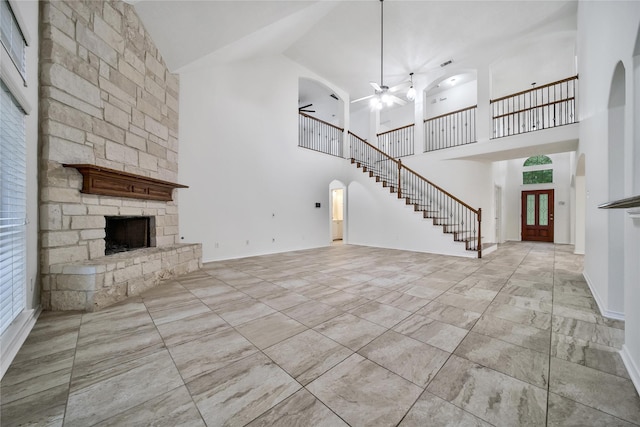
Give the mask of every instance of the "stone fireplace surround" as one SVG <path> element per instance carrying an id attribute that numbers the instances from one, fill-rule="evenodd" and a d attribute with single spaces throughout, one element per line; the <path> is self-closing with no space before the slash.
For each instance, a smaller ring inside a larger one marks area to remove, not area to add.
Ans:
<path id="1" fill-rule="evenodd" d="M 57 264 L 50 266 L 48 279 L 51 287 L 51 310 L 72 310 L 93 311 L 111 305 L 132 295 L 137 295 L 146 290 L 157 285 L 163 280 L 201 269 L 201 244 L 172 244 L 159 247 L 148 247 L 101 256 L 81 261 Z M 149 178 L 128 173 L 127 178 L 128 186 L 141 188 L 148 182 Z M 102 184 L 112 189 L 118 185 L 119 173 L 101 176 Z M 124 205 L 131 204 L 136 197 L 132 192 L 126 191 L 120 200 Z M 132 216 L 136 218 L 152 218 L 153 230 L 152 246 L 156 244 L 156 225 L 155 216 L 151 217 L 147 216 Z M 85 174 L 82 187 L 82 193 L 93 194 L 86 182 L 89 178 Z M 107 215 L 104 219 L 105 226 L 102 241 L 105 248 Z M 169 200 L 162 200 L 158 203 L 173 202 L 170 191 L 168 195 Z M 127 215 L 116 215 L 109 218 L 132 218 Z M 175 184 L 176 187 L 187 187 Z"/>
<path id="2" fill-rule="evenodd" d="M 178 174 L 179 78 L 168 70 L 160 53 L 131 5 L 120 0 L 42 0 L 40 4 L 40 95 L 39 110 L 40 132 L 39 184 L 40 188 L 39 217 L 41 306 L 49 310 L 95 310 L 141 292 L 165 279 L 195 270 L 201 266 L 201 244 L 182 244 L 179 236 L 177 191 L 163 187 L 165 183 L 176 183 Z M 149 216 L 155 218 L 154 234 L 156 247 L 105 256 L 105 216 Z M 135 175 L 140 181 L 132 186 L 102 186 L 95 180 L 102 193 L 90 194 L 85 191 L 82 174 L 71 165 L 89 165 L 93 172 L 117 171 L 120 176 Z M 136 198 L 107 192 L 129 188 Z M 158 194 L 175 198 L 154 198 Z"/>

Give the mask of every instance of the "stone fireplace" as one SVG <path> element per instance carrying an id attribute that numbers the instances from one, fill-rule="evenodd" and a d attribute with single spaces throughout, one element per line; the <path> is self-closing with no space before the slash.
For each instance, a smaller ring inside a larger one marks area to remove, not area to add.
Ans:
<path id="1" fill-rule="evenodd" d="M 198 269 L 201 265 L 201 245 L 196 243 L 185 244 L 180 241 L 178 227 L 178 194 L 184 186 L 178 185 L 178 110 L 179 78 L 169 72 L 162 58 L 131 5 L 118 0 L 108 2 L 45 0 L 40 3 L 42 20 L 40 51 L 40 178 L 41 305 L 47 310 L 96 310 L 156 285 L 162 280 Z M 108 230 L 126 240 L 115 245 L 128 246 L 133 250 L 106 255 Z M 131 232 L 132 226 L 118 224 L 125 218 L 136 224 L 145 222 L 143 237 Z M 142 240 L 147 247 L 137 248 Z"/>

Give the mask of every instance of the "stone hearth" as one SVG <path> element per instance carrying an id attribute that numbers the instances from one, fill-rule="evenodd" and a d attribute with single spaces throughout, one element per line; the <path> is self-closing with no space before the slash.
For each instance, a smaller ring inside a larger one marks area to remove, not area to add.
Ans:
<path id="1" fill-rule="evenodd" d="M 51 267 L 51 281 L 55 291 L 51 293 L 51 306 L 57 310 L 74 310 L 93 311 L 105 307 L 158 285 L 160 281 L 198 270 L 201 266 L 201 244 L 178 244 L 157 248 L 147 248 L 130 251 L 73 263 L 56 265 Z"/>

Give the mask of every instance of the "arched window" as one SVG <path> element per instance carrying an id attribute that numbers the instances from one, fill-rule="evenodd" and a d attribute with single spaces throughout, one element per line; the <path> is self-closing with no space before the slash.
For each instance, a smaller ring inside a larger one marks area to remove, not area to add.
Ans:
<path id="1" fill-rule="evenodd" d="M 552 160 L 547 156 L 539 155 L 537 156 L 533 156 L 529 158 L 524 162 L 523 166 L 525 170 L 523 172 L 523 185 L 532 184 L 553 183 L 553 169 L 542 168 L 543 165 L 552 165 Z"/>

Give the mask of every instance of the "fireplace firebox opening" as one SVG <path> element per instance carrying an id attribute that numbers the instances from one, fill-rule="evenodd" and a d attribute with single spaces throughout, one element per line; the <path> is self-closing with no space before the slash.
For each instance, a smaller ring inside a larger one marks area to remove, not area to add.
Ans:
<path id="1" fill-rule="evenodd" d="M 105 255 L 109 255 L 121 252 L 129 251 L 141 248 L 151 247 L 155 246 L 155 217 L 145 216 L 107 216 L 105 230 Z"/>

